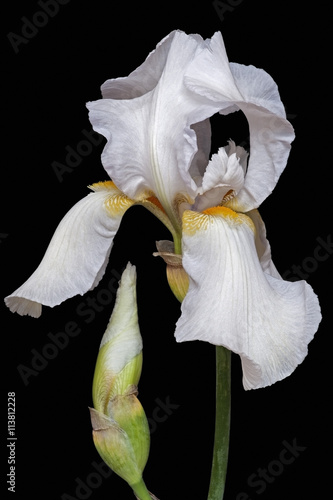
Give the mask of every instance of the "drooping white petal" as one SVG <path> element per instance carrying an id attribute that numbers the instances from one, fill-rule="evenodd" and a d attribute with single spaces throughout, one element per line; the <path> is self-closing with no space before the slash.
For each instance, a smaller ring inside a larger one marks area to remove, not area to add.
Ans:
<path id="1" fill-rule="evenodd" d="M 135 73 L 126 78 L 109 81 L 104 87 L 104 94 L 107 98 L 86 104 L 90 111 L 89 116 L 95 130 L 103 134 L 109 140 L 102 154 L 102 161 L 105 168 L 118 187 L 131 198 L 138 200 L 149 191 L 155 193 L 172 221 L 175 199 L 179 193 L 184 193 L 194 199 L 197 187 L 189 172 L 192 160 L 197 150 L 197 136 L 191 125 L 203 121 L 217 110 L 217 106 L 209 102 L 203 103 L 201 97 L 188 91 L 184 84 L 183 77 L 187 66 L 205 44 L 200 37 L 189 35 L 177 31 L 172 33 L 159 44 L 156 50 Z"/>
<path id="2" fill-rule="evenodd" d="M 294 138 L 293 128 L 286 118 L 284 108 L 280 98 L 277 86 L 273 80 L 264 70 L 249 66 L 227 62 L 227 58 L 221 34 L 217 32 L 212 39 L 208 50 L 203 50 L 193 61 L 186 73 L 185 77 L 186 85 L 193 91 L 213 102 L 220 104 L 220 114 L 226 114 L 238 110 L 243 111 L 249 123 L 250 135 L 250 155 L 248 169 L 243 189 L 239 193 L 230 203 L 230 207 L 236 210 L 246 212 L 259 206 L 262 202 L 272 191 L 285 167 L 290 150 L 290 145 Z"/>
<path id="3" fill-rule="evenodd" d="M 244 184 L 244 171 L 236 154 L 236 151 L 229 156 L 227 153 L 226 148 L 220 148 L 217 154 L 214 154 L 208 164 L 202 180 L 202 186 L 193 208 L 198 211 L 202 211 L 207 208 L 221 204 L 223 199 L 229 191 L 237 194 Z"/>
<path id="4" fill-rule="evenodd" d="M 108 261 L 114 238 L 124 213 L 134 202 L 122 194 L 112 182 L 94 184 L 91 188 L 96 192 L 91 193 L 74 205 L 61 221 L 54 234 L 43 258 L 38 268 L 23 285 L 5 299 L 6 304 L 12 312 L 17 312 L 22 315 L 41 316 L 42 304 L 52 307 L 77 294 L 83 294 L 96 286 L 103 275 Z"/>
<path id="5" fill-rule="evenodd" d="M 258 210 L 254 209 L 246 214 L 249 218 L 250 217 L 255 226 L 255 244 L 259 260 L 262 268 L 264 272 L 266 272 L 274 277 L 282 279 L 274 264 L 272 260 L 271 252 L 271 248 L 266 236 L 266 228 Z"/>
<path id="6" fill-rule="evenodd" d="M 245 389 L 264 387 L 290 375 L 307 354 L 307 346 L 317 329 L 321 318 L 318 300 L 311 287 L 304 281 L 290 283 L 265 273 L 260 264 L 255 245 L 255 226 L 250 218 L 223 207 L 206 210 L 203 214 L 187 210 L 183 216 L 183 265 L 190 278 L 189 290 L 182 304 L 182 314 L 177 324 L 175 334 L 177 341 L 204 340 L 216 345 L 223 345 L 232 351 L 240 355 L 243 369 L 243 382 Z"/>

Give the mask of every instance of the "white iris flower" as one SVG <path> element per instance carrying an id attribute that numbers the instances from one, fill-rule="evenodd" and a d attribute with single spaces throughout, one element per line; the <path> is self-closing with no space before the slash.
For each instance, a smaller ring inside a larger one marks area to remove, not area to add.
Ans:
<path id="1" fill-rule="evenodd" d="M 321 318 L 318 299 L 306 281 L 287 282 L 282 279 L 272 262 L 264 224 L 257 209 L 272 191 L 286 165 L 294 132 L 286 117 L 276 84 L 266 72 L 251 66 L 229 63 L 221 34 L 217 33 L 210 39 L 204 40 L 198 35 L 187 35 L 180 31 L 174 31 L 161 41 L 145 62 L 127 77 L 108 80 L 102 86 L 103 99 L 88 103 L 90 119 L 95 130 L 106 137 L 107 143 L 102 155 L 102 162 L 112 181 L 91 185 L 93 192 L 77 203 L 60 223 L 41 263 L 33 275 L 17 290 L 4 300 L 12 311 L 37 317 L 41 314 L 41 304 L 52 307 L 77 294 L 83 294 L 95 287 L 104 274 L 115 235 L 126 210 L 135 204 L 141 204 L 154 213 L 169 229 L 173 237 L 175 254 L 182 254 L 183 266 L 189 278 L 189 289 L 183 301 L 175 333 L 177 341 L 202 340 L 226 347 L 241 356 L 245 389 L 264 387 L 288 376 L 304 358 Z M 248 120 L 250 135 L 250 155 L 231 141 L 209 159 L 211 144 L 210 117 L 216 113 L 226 114 L 241 110 Z"/>

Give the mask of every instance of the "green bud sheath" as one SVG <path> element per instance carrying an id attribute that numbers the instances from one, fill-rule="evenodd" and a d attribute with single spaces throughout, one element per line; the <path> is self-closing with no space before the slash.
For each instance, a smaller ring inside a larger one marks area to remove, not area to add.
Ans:
<path id="1" fill-rule="evenodd" d="M 150 435 L 148 423 L 145 413 L 141 404 L 134 393 L 127 396 L 120 396 L 110 403 L 110 415 L 126 433 L 131 443 L 136 462 L 141 472 L 143 472 L 145 466 L 149 455 Z"/>
<path id="2" fill-rule="evenodd" d="M 110 368 L 106 370 L 105 366 L 109 366 L 109 356 L 112 346 L 106 344 L 100 350 L 97 360 L 93 382 L 93 398 L 94 406 L 98 411 L 107 412 L 108 405 L 111 400 L 120 395 L 124 395 L 128 390 L 128 386 L 137 388 L 142 368 L 142 351 L 138 354 L 127 363 L 120 372 L 116 372 Z"/>
<path id="3" fill-rule="evenodd" d="M 93 438 L 95 446 L 102 459 L 110 468 L 130 485 L 140 482 L 142 475 L 142 470 L 139 469 L 129 437 L 125 431 L 121 428 L 117 422 L 109 418 L 105 415 L 91 408 L 90 413 L 93 430 Z"/>

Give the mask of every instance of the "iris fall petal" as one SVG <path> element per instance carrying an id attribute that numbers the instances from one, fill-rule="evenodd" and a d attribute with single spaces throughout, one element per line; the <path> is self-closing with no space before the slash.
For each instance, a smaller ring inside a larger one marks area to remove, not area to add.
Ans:
<path id="1" fill-rule="evenodd" d="M 259 260 L 255 243 L 255 225 L 250 217 L 223 207 L 216 207 L 201 214 L 193 211 L 186 211 L 183 216 L 183 265 L 190 278 L 189 290 L 182 304 L 182 314 L 177 324 L 175 334 L 177 341 L 204 340 L 216 345 L 222 345 L 241 356 L 243 371 L 243 383 L 246 390 L 267 386 L 290 375 L 307 354 L 307 347 L 317 329 L 321 318 L 318 300 L 312 289 L 305 281 L 295 282 L 288 282 L 264 272 Z"/>
<path id="2" fill-rule="evenodd" d="M 91 193 L 74 205 L 62 220 L 56 230 L 40 265 L 27 281 L 12 294 L 4 300 L 12 312 L 16 312 L 22 315 L 41 316 L 42 304 L 52 307 L 77 294 L 83 294 L 97 285 L 104 273 L 112 246 L 114 236 L 117 231 L 124 213 L 134 202 L 122 194 L 112 182 L 94 184 L 91 188 L 96 192 Z"/>

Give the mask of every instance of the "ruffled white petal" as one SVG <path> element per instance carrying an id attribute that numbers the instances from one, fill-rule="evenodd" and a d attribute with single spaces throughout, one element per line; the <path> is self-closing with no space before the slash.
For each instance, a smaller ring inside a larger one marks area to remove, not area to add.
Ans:
<path id="1" fill-rule="evenodd" d="M 236 151 L 229 156 L 227 152 L 226 148 L 220 148 L 217 154 L 214 154 L 208 164 L 202 180 L 202 186 L 196 199 L 193 209 L 198 211 L 202 211 L 210 207 L 220 205 L 229 191 L 233 196 L 238 193 L 244 183 L 244 171 L 237 156 Z M 231 149 L 236 149 L 233 145 Z"/>
<path id="2" fill-rule="evenodd" d="M 175 334 L 177 341 L 204 340 L 216 345 L 223 345 L 232 351 L 240 355 L 243 369 L 243 382 L 245 389 L 250 389 L 268 386 L 290 375 L 307 354 L 307 347 L 317 329 L 321 318 L 318 300 L 311 287 L 305 282 L 286 282 L 263 271 L 257 253 L 255 243 L 255 226 L 249 217 L 234 212 L 223 207 L 207 210 L 204 214 L 188 211 L 183 215 L 183 265 L 190 278 L 189 290 L 182 304 L 182 314 L 177 324 Z"/>
<path id="3" fill-rule="evenodd" d="M 271 248 L 266 236 L 266 228 L 258 210 L 254 209 L 246 214 L 249 218 L 250 217 L 255 226 L 255 244 L 259 260 L 263 271 L 267 273 L 276 278 L 282 279 L 274 264 L 272 260 L 271 252 Z"/>
<path id="4" fill-rule="evenodd" d="M 230 140 L 229 139 L 227 146 L 225 146 L 225 149 L 228 155 L 229 156 L 230 156 L 235 153 L 243 170 L 245 177 L 246 171 L 247 173 L 248 158 L 249 154 L 248 153 L 242 146 L 236 145 L 234 141 Z"/>
<path id="5" fill-rule="evenodd" d="M 237 102 L 239 109 L 243 111 L 249 122 L 250 138 L 250 159 L 244 187 L 237 198 L 235 206 L 247 212 L 250 208 L 257 208 L 272 191 L 286 165 L 294 135 L 293 126 L 287 121 L 284 108 L 280 98 L 277 85 L 271 77 L 264 70 L 249 66 L 231 63 L 231 69 L 237 85 L 244 98 L 244 102 Z"/>
<path id="6" fill-rule="evenodd" d="M 212 39 L 210 45 L 210 50 L 204 50 L 194 59 L 185 76 L 186 85 L 193 91 L 211 101 L 220 105 L 220 114 L 226 114 L 238 110 L 243 111 L 249 123 L 250 135 L 250 155 L 248 169 L 243 189 L 239 193 L 230 203 L 230 207 L 236 210 L 246 212 L 258 207 L 262 202 L 272 191 L 285 167 L 290 150 L 290 145 L 294 138 L 293 128 L 286 118 L 284 108 L 280 98 L 277 86 L 271 77 L 263 70 L 248 66 L 228 62 L 221 34 L 217 32 Z"/>
<path id="7" fill-rule="evenodd" d="M 194 200 L 197 191 L 197 187 L 189 172 L 192 161 L 197 151 L 197 137 L 192 125 L 203 121 L 217 111 L 217 106 L 209 102 L 203 103 L 201 97 L 189 92 L 183 81 L 184 73 L 189 64 L 205 44 L 201 37 L 188 35 L 176 30 L 162 41 L 141 67 L 128 77 L 107 82 L 104 86 L 104 99 L 86 104 L 90 111 L 89 115 L 94 129 L 109 139 L 102 155 L 103 165 L 117 186 L 131 198 L 137 200 L 151 192 L 155 193 L 172 221 L 175 201 L 179 194 L 184 194 Z M 134 87 L 139 90 L 130 91 Z"/>
<path id="8" fill-rule="evenodd" d="M 77 294 L 83 294 L 96 286 L 103 275 L 108 261 L 114 238 L 120 224 L 122 216 L 127 209 L 132 205 L 133 201 L 124 196 L 111 182 L 95 184 L 91 187 L 95 192 L 88 195 L 77 203 L 65 216 L 60 223 L 55 232 L 40 265 L 27 281 L 12 294 L 5 298 L 6 304 L 12 312 L 16 312 L 22 315 L 41 316 L 42 304 L 52 307 Z"/>
<path id="9" fill-rule="evenodd" d="M 237 87 L 232 73 L 222 36 L 220 32 L 216 32 L 211 39 L 206 41 L 205 49 L 201 51 L 186 70 L 184 78 L 186 86 L 194 92 L 210 100 L 215 102 L 224 103 L 220 109 L 224 109 L 230 112 L 238 109 L 233 103 L 237 101 L 242 101 L 242 96 Z"/>
<path id="10" fill-rule="evenodd" d="M 108 80 L 102 84 L 101 89 L 103 99 L 117 99 L 130 100 L 143 95 L 153 90 L 157 85 L 162 75 L 169 56 L 170 47 L 177 30 L 175 30 L 165 37 L 157 44 L 156 49 L 149 53 L 145 61 L 137 68 L 126 77 L 122 77 Z M 200 35 L 197 40 L 201 40 Z"/>

